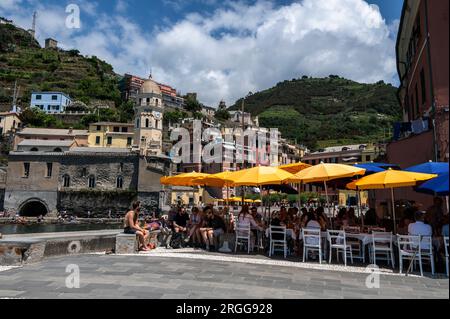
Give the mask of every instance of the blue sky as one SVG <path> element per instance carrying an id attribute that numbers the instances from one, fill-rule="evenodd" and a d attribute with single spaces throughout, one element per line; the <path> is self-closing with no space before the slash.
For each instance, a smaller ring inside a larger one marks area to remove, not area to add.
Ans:
<path id="1" fill-rule="evenodd" d="M 398 84 L 395 68 L 395 39 L 403 1 L 399 0 L 279 0 L 275 1 L 263 0 L 89 0 L 0 0 L 0 15 L 14 20 L 17 25 L 27 28 L 31 26 L 31 15 L 34 10 L 38 11 L 37 28 L 37 37 L 41 45 L 48 36 L 59 40 L 60 46 L 67 49 L 76 48 L 86 55 L 95 55 L 112 64 L 118 73 L 131 73 L 141 76 L 147 76 L 151 70 L 156 80 L 170 84 L 183 93 L 197 91 L 201 101 L 215 107 L 222 98 L 229 104 L 249 91 L 253 92 L 271 87 L 280 81 L 305 75 L 314 76 L 324 76 L 336 74 L 361 82 L 375 82 L 379 80 Z M 78 4 L 80 11 L 80 28 L 67 28 L 65 8 L 69 4 Z"/>

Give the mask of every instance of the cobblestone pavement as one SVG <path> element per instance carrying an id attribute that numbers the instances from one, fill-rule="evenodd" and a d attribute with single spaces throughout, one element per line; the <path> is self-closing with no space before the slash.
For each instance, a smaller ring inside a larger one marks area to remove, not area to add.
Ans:
<path id="1" fill-rule="evenodd" d="M 49 258 L 40 263 L 6 270 L 0 272 L 0 298 L 148 298 L 152 299 L 169 298 L 181 299 L 222 298 L 244 299 L 255 298 L 418 298 L 449 298 L 449 279 L 440 275 L 438 278 L 407 276 L 385 272 L 380 275 L 380 288 L 366 288 L 366 279 L 369 274 L 364 272 L 362 267 L 355 267 L 353 272 L 340 270 L 343 266 L 317 265 L 239 256 L 238 258 L 248 258 L 239 262 L 235 261 L 236 256 L 225 257 L 212 254 L 204 254 L 172 253 L 163 254 L 159 252 L 152 254 L 125 256 L 98 254 Z M 80 288 L 66 288 L 66 280 L 70 273 L 66 272 L 68 265 L 78 265 L 80 272 Z"/>

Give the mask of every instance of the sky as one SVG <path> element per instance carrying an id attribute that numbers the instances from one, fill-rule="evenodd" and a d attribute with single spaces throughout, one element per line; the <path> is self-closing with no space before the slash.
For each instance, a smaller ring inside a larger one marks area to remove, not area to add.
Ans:
<path id="1" fill-rule="evenodd" d="M 272 87 L 278 82 L 304 76 L 323 77 L 334 74 L 360 82 L 373 83 L 381 80 L 398 85 L 395 60 L 395 43 L 403 0 L 195 0 L 0 0 L 0 16 L 13 20 L 15 24 L 26 29 L 31 27 L 33 11 L 37 11 L 36 38 L 43 45 L 46 38 L 51 37 L 59 41 L 59 46 L 64 49 L 77 49 L 84 55 L 94 55 L 113 65 L 115 72 L 121 74 L 128 73 L 147 78 L 151 72 L 154 80 L 174 86 L 180 93 L 197 92 L 200 101 L 211 106 L 217 106 L 222 99 L 229 105 L 249 92 L 256 92 Z"/>

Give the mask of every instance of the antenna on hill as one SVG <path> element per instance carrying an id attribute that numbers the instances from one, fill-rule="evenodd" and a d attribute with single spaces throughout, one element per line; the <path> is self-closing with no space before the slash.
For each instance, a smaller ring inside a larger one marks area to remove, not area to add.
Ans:
<path id="1" fill-rule="evenodd" d="M 35 10 L 33 14 L 32 26 L 30 30 L 29 31 L 31 35 L 32 35 L 34 39 L 35 38 L 36 30 L 36 25 L 37 13 Z"/>
<path id="2" fill-rule="evenodd" d="M 17 99 L 19 94 L 20 88 L 20 87 L 21 86 L 17 87 L 17 79 L 15 82 L 13 98 L 12 108 L 11 112 L 17 112 L 18 108 L 17 107 Z"/>

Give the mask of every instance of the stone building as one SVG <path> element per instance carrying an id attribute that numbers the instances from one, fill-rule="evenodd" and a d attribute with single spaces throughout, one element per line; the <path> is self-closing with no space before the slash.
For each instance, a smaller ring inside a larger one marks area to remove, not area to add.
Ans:
<path id="1" fill-rule="evenodd" d="M 9 162 L 7 170 L 7 180 L 5 190 L 5 210 L 12 213 L 18 213 L 23 216 L 52 215 L 63 211 L 85 217 L 89 210 L 93 216 L 106 216 L 110 209 L 114 214 L 124 213 L 135 199 L 142 200 L 144 208 L 151 209 L 162 205 L 164 198 L 159 180 L 163 175 L 168 175 L 170 167 L 170 160 L 160 157 L 145 157 L 124 148 L 99 148 L 75 147 L 65 152 L 23 151 L 14 151 L 9 154 Z"/>
<path id="2" fill-rule="evenodd" d="M 46 40 L 45 38 L 45 49 L 57 49 L 58 47 L 58 41 L 51 38 L 47 38 Z"/>

